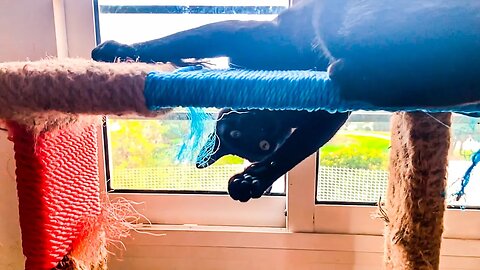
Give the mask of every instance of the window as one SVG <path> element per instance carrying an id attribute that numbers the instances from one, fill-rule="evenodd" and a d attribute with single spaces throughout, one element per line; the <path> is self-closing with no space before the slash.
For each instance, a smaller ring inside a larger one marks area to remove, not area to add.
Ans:
<path id="1" fill-rule="evenodd" d="M 318 203 L 344 203 L 344 202 L 369 204 L 376 203 L 383 194 L 386 188 L 388 173 L 387 168 L 390 137 L 390 119 L 391 113 L 373 111 L 375 112 L 353 112 L 347 122 L 331 141 L 324 146 L 319 152 L 318 174 L 316 199 Z"/>
<path id="2" fill-rule="evenodd" d="M 379 200 L 383 198 L 386 190 L 388 175 L 387 167 L 389 155 L 390 128 L 389 119 L 392 114 L 384 112 L 355 112 L 334 138 L 319 151 L 316 162 L 318 170 L 313 221 L 315 231 L 336 233 L 375 234 L 381 233 L 384 225 L 375 221 L 371 217 Z M 460 190 L 460 180 L 471 163 L 471 154 L 480 149 L 478 131 L 480 127 L 477 119 L 458 114 L 453 114 L 451 133 L 451 141 L 447 180 L 447 197 L 448 209 L 445 215 L 445 237 L 459 237 L 468 238 L 477 235 L 473 227 L 478 226 L 479 216 L 476 210 L 480 207 L 477 195 L 480 183 L 471 182 L 465 191 L 466 195 L 458 202 L 453 194 Z M 338 221 L 325 220 L 324 216 L 338 216 Z M 477 167 L 472 172 L 472 177 L 479 172 Z M 460 223 L 464 230 L 458 230 Z"/>
<path id="3" fill-rule="evenodd" d="M 341 202 L 355 204 L 374 204 L 384 195 L 388 178 L 388 155 L 390 144 L 390 126 L 389 121 L 391 112 L 355 112 L 336 136 L 319 151 L 319 156 L 317 188 L 317 203 Z M 478 131 L 480 127 L 477 119 L 454 113 L 452 121 L 451 145 L 449 159 L 447 186 L 447 194 L 452 195 L 460 189 L 460 180 L 467 169 L 471 164 L 471 157 L 480 147 Z M 459 201 L 455 200 L 454 196 L 449 196 L 448 204 L 452 207 L 480 207 L 480 201 L 474 196 L 468 196 L 468 194 L 475 194 L 480 185 L 473 183 L 466 188 L 467 195 Z M 473 174 L 478 171 L 475 167 Z"/>
<path id="4" fill-rule="evenodd" d="M 106 124 L 110 165 L 109 176 L 109 188 L 113 191 L 156 191 L 161 192 L 225 194 L 227 190 L 227 183 L 224 179 L 228 179 L 234 174 L 240 172 L 248 165 L 243 159 L 230 155 L 224 157 L 211 166 L 201 170 L 197 169 L 194 164 L 195 160 L 187 162 L 178 156 L 189 131 L 189 121 L 182 110 L 177 110 L 177 112 L 171 113 L 169 117 L 159 120 L 108 118 Z M 274 183 L 270 195 L 285 195 L 284 178 Z M 212 119 L 216 119 L 216 113 L 212 113 Z"/>
<path id="5" fill-rule="evenodd" d="M 161 223 L 180 223 L 251 225 L 282 227 L 285 223 L 285 178 L 276 182 L 266 199 L 249 202 L 246 206 L 231 200 L 227 194 L 227 181 L 234 173 L 239 172 L 248 164 L 238 157 L 226 156 L 208 168 L 200 170 L 190 163 L 182 163 L 176 158 L 189 129 L 186 113 L 180 108 L 163 119 L 131 119 L 107 118 L 105 125 L 105 156 L 108 160 L 107 174 L 108 188 L 112 196 L 126 196 L 146 202 L 146 207 L 156 213 L 148 214 L 150 221 Z M 223 0 L 209 1 L 190 0 L 186 1 L 134 1 L 98 0 L 97 41 L 113 39 L 128 44 L 158 38 L 209 23 L 230 19 L 243 20 L 270 20 L 289 5 L 289 0 L 252 1 L 227 1 Z M 228 59 L 209 59 L 213 67 L 226 67 Z M 177 210 L 162 211 L 148 207 L 154 205 L 169 205 Z M 238 211 L 248 213 L 253 217 L 248 220 L 238 219 L 242 215 Z M 198 215 L 199 208 L 208 209 L 205 216 Z M 210 110 L 213 120 L 218 110 Z M 173 213 L 185 213 L 180 218 Z"/>
<path id="6" fill-rule="evenodd" d="M 213 172 L 218 179 L 207 184 L 191 180 L 193 176 L 165 176 L 187 181 L 184 183 L 161 181 L 147 181 L 145 177 L 139 177 L 133 183 L 125 170 L 129 169 L 121 158 L 115 157 L 114 151 L 120 151 L 130 143 L 135 144 L 143 156 L 144 149 L 159 147 L 151 154 L 172 158 L 178 149 L 168 147 L 179 144 L 186 127 L 185 116 L 181 110 L 167 119 L 157 120 L 108 118 L 106 138 L 110 144 L 108 151 L 110 174 L 113 180 L 110 187 L 115 191 L 109 194 L 113 197 L 125 197 L 134 201 L 144 202 L 139 208 L 153 223 L 168 224 L 235 225 L 286 228 L 291 232 L 316 232 L 327 233 L 381 235 L 383 231 L 383 223 L 370 217 L 376 209 L 376 203 L 385 191 L 389 140 L 389 112 L 356 112 L 333 140 L 318 153 L 308 158 L 288 173 L 288 185 L 278 187 L 277 193 L 281 193 L 286 189 L 287 196 L 268 196 L 243 204 L 233 201 L 224 193 L 226 181 L 231 172 L 225 172 L 223 176 Z M 113 39 L 127 43 L 156 38 L 212 21 L 235 17 L 271 19 L 275 13 L 288 5 L 288 1 L 275 0 L 261 1 L 262 6 L 274 7 L 269 14 L 201 14 L 198 10 L 192 14 L 170 11 L 179 6 L 179 1 L 140 1 L 98 0 L 99 32 L 102 40 Z M 478 124 L 476 119 L 455 114 L 452 132 L 452 146 L 449 170 L 449 194 L 458 190 L 458 179 L 470 164 L 470 155 L 478 146 Z M 465 201 L 450 201 L 451 208 L 446 213 L 444 237 L 453 238 L 478 238 L 478 227 L 480 223 L 480 214 L 475 210 L 480 204 L 475 195 L 480 185 L 473 180 L 476 174 L 474 170 Z M 229 1 L 212 1 L 190 0 L 181 2 L 181 6 L 215 6 L 224 13 L 231 13 Z M 139 147 L 140 143 L 122 138 L 125 133 L 138 128 L 144 148 Z M 234 4 L 249 6 L 245 12 L 250 12 L 261 2 L 245 0 Z M 237 159 L 230 157 L 225 162 L 233 171 L 233 166 L 245 166 Z M 155 165 L 156 170 L 173 162 L 160 159 Z M 166 169 L 164 173 L 148 172 L 157 177 L 171 172 Z M 227 60 L 223 59 L 216 63 L 223 66 Z M 147 29 L 142 37 L 138 29 Z M 456 209 L 459 205 L 468 207 L 464 210 Z M 163 130 L 161 141 L 157 129 Z M 147 6 L 156 6 L 149 12 Z M 157 25 L 169 27 L 151 27 Z"/>

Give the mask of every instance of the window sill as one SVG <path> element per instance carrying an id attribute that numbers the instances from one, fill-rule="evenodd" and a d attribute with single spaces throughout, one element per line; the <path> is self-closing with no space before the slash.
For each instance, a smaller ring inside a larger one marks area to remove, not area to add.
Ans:
<path id="1" fill-rule="evenodd" d="M 140 232 L 153 232 L 157 231 L 168 232 L 215 232 L 222 233 L 226 232 L 247 233 L 290 233 L 286 228 L 268 227 L 244 226 L 221 226 L 209 225 L 187 224 L 180 225 L 162 224 L 139 224 L 134 227 Z"/>
<path id="2" fill-rule="evenodd" d="M 343 251 L 374 252 L 383 253 L 383 237 L 376 235 L 358 235 L 336 234 L 308 233 L 298 233 L 290 232 L 284 228 L 262 227 L 226 226 L 204 226 L 192 224 L 178 225 L 154 225 L 142 224 L 137 226 L 132 234 L 133 237 L 126 242 L 131 245 L 193 246 L 202 247 L 206 246 L 219 247 L 231 247 L 254 248 L 277 249 L 314 250 L 326 250 Z"/>
<path id="3" fill-rule="evenodd" d="M 208 256 L 217 256 L 221 260 L 252 260 L 261 253 L 267 253 L 264 263 L 277 263 L 285 254 L 289 254 L 293 257 L 282 263 L 289 264 L 298 258 L 311 257 L 315 260 L 314 264 L 323 265 L 362 265 L 359 269 L 381 269 L 384 245 L 383 236 L 375 235 L 333 234 L 311 233 L 293 233 L 281 228 L 270 228 L 227 226 L 201 226 L 189 224 L 183 225 L 140 225 L 136 228 L 136 232 L 132 232 L 132 237 L 124 241 L 127 249 L 123 259 L 126 263 L 130 260 L 137 262 L 145 260 L 153 263 L 165 260 L 173 263 L 175 258 L 184 256 L 188 260 L 187 256 L 176 252 L 188 252 L 191 256 L 204 257 L 214 251 L 220 254 Z M 441 259 L 441 269 L 477 269 L 480 262 L 480 239 L 444 239 L 442 244 Z M 246 253 L 254 257 L 243 258 L 240 254 Z"/>

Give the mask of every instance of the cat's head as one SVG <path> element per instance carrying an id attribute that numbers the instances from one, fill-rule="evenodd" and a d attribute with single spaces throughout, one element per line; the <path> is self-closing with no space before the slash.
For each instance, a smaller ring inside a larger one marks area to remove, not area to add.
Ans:
<path id="1" fill-rule="evenodd" d="M 215 132 L 209 135 L 209 139 L 210 143 L 214 143 L 213 149 L 213 153 L 207 157 L 199 156 L 196 163 L 197 168 L 204 168 L 209 166 L 222 157 L 230 154 L 238 156 L 247 160 L 253 163 L 263 160 L 275 151 L 291 134 L 292 128 L 285 125 L 275 112 L 266 110 L 238 110 L 224 109 L 219 112 L 215 128 Z M 202 148 L 201 154 L 207 151 L 207 145 Z"/>

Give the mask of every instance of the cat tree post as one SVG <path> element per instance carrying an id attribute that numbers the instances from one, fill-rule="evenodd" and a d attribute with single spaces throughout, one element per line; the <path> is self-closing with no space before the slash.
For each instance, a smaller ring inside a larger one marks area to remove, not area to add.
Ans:
<path id="1" fill-rule="evenodd" d="M 385 233 L 385 264 L 387 270 L 434 270 L 439 269 L 440 250 L 443 228 L 443 218 L 445 207 L 445 191 L 447 170 L 447 159 L 450 141 L 450 135 L 451 113 L 432 114 L 433 117 L 423 112 L 407 113 L 395 113 L 392 117 L 392 125 L 390 159 L 390 173 L 385 206 L 388 218 Z"/>
<path id="2" fill-rule="evenodd" d="M 29 127 L 10 121 L 7 124 L 10 140 L 14 141 L 17 189 L 18 193 L 23 252 L 26 258 L 25 265 L 25 270 L 75 270 L 86 269 L 97 270 L 106 269 L 106 261 L 107 257 L 105 232 L 103 230 L 101 217 L 102 209 L 100 193 L 97 147 L 97 125 L 78 126 L 49 132 L 34 133 Z"/>

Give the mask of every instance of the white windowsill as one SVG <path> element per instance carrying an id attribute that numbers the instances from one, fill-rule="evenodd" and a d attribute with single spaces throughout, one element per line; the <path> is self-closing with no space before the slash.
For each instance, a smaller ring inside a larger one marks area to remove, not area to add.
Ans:
<path id="1" fill-rule="evenodd" d="M 132 237 L 124 241 L 129 246 L 141 246 L 145 245 L 152 246 L 192 246 L 203 247 L 207 246 L 224 247 L 232 247 L 278 249 L 311 250 L 338 251 L 358 252 L 383 253 L 384 239 L 382 235 L 335 234 L 315 233 L 292 233 L 283 228 L 269 228 L 234 226 L 202 226 L 189 224 L 181 225 L 142 225 L 136 226 L 136 232 L 132 232 Z M 480 239 L 464 239 L 444 238 L 442 244 L 441 256 L 476 257 L 480 262 Z"/>

